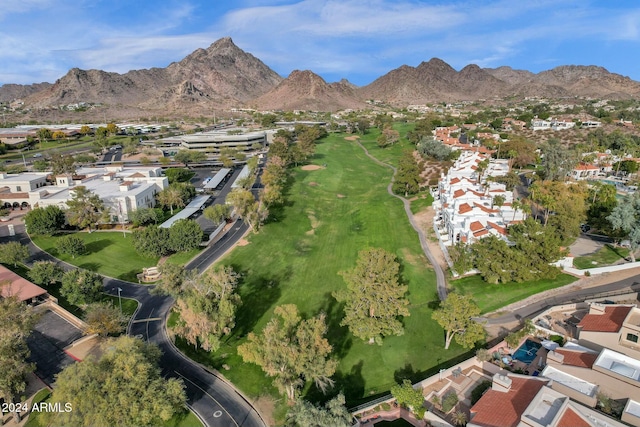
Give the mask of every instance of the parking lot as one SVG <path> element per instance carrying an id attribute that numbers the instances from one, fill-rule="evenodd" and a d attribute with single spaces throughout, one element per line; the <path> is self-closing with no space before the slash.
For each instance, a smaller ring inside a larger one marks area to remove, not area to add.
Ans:
<path id="1" fill-rule="evenodd" d="M 31 354 L 28 360 L 36 364 L 36 375 L 50 386 L 55 380 L 55 375 L 67 366 L 75 362 L 63 349 L 82 337 L 82 332 L 53 311 L 47 310 L 42 316 L 33 331 L 26 341 Z"/>

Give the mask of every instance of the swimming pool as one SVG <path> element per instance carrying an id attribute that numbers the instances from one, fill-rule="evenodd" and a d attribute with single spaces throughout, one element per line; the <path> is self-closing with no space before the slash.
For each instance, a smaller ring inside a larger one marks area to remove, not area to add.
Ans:
<path id="1" fill-rule="evenodd" d="M 512 356 L 513 359 L 521 361 L 526 364 L 532 363 L 536 356 L 537 351 L 541 348 L 541 344 L 531 340 L 527 339 L 516 351 Z"/>

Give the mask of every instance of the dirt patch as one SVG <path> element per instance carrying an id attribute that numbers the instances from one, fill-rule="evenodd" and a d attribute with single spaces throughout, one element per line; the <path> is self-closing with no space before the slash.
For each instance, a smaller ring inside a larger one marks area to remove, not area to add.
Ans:
<path id="1" fill-rule="evenodd" d="M 307 185 L 314 187 L 318 185 L 318 183 L 316 182 L 309 182 L 309 184 Z"/>
<path id="2" fill-rule="evenodd" d="M 266 425 L 275 425 L 274 413 L 275 409 L 275 404 L 276 402 L 274 398 L 270 396 L 263 396 L 258 397 L 253 403 L 254 406 L 263 418 Z"/>
<path id="3" fill-rule="evenodd" d="M 237 242 L 237 246 L 245 246 L 249 244 L 250 242 L 246 239 L 242 238 Z"/>
<path id="4" fill-rule="evenodd" d="M 431 252 L 437 260 L 443 271 L 447 272 L 449 267 L 446 261 L 443 253 L 433 231 L 433 219 L 435 215 L 435 211 L 431 206 L 414 215 L 414 219 L 421 229 L 424 231 L 427 238 L 427 244 Z"/>
<path id="5" fill-rule="evenodd" d="M 324 169 L 324 167 L 317 165 L 305 165 L 301 167 L 302 170 L 307 171 L 313 171 L 317 170 Z"/>
<path id="6" fill-rule="evenodd" d="M 346 137 L 344 139 L 348 141 L 355 141 L 359 139 L 360 137 L 356 135 L 352 136 Z"/>
<path id="7" fill-rule="evenodd" d="M 315 230 L 319 225 L 320 224 L 319 220 L 315 217 L 315 212 L 311 211 L 308 211 L 307 213 L 311 224 L 311 230 L 308 231 L 304 234 L 309 235 L 313 235 L 315 234 Z"/>
<path id="8" fill-rule="evenodd" d="M 342 194 L 337 194 L 337 197 L 340 198 L 346 198 L 346 196 Z"/>

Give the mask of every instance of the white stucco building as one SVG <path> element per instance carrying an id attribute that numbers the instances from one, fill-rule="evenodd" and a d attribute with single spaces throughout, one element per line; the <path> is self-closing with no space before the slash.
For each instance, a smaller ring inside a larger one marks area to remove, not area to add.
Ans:
<path id="1" fill-rule="evenodd" d="M 506 240 L 508 224 L 521 221 L 525 218 L 523 212 L 512 207 L 513 201 L 513 192 L 506 190 L 506 185 L 488 181 L 487 177 L 505 176 L 509 171 L 508 160 L 490 160 L 488 166 L 482 173 L 478 168 L 479 163 L 487 159 L 485 155 L 476 152 L 464 151 L 446 175 L 442 175 L 437 188 L 431 190 L 435 200 L 433 204 L 436 214 L 434 220 L 434 228 L 441 242 L 446 246 L 450 246 L 460 241 L 470 244 L 487 235 L 493 235 Z"/>

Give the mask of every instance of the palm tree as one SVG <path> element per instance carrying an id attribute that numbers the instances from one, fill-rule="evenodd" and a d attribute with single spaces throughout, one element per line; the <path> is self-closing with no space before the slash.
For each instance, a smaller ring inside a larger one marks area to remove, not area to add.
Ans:
<path id="1" fill-rule="evenodd" d="M 168 187 L 163 190 L 157 195 L 158 203 L 165 207 L 169 207 L 172 215 L 174 206 L 177 207 L 183 207 L 184 203 L 181 192 L 176 188 L 172 187 Z"/>
<path id="2" fill-rule="evenodd" d="M 460 411 L 456 411 L 452 416 L 452 421 L 454 422 L 456 426 L 465 426 L 467 422 L 467 416 L 464 412 Z"/>
<path id="3" fill-rule="evenodd" d="M 524 215 L 524 219 L 527 219 L 528 215 L 530 215 L 532 211 L 532 208 L 530 202 L 523 200 L 521 203 L 521 204 L 520 208 Z"/>
<path id="4" fill-rule="evenodd" d="M 511 205 L 513 210 L 514 210 L 512 221 L 512 222 L 516 220 L 515 219 L 518 209 L 522 209 L 522 205 L 519 200 L 515 199 L 512 203 Z"/>
<path id="5" fill-rule="evenodd" d="M 498 207 L 499 208 L 503 206 L 506 200 L 504 195 L 497 195 L 493 197 L 492 202 L 493 205 Z"/>

